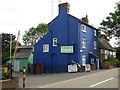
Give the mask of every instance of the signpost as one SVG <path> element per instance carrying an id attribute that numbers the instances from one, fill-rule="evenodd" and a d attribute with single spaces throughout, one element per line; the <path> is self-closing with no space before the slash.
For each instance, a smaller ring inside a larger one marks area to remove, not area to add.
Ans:
<path id="1" fill-rule="evenodd" d="M 72 64 L 74 65 L 70 64 L 72 65 L 68 65 L 68 72 L 77 72 L 78 71 L 77 66 L 77 64 Z"/>
<path id="2" fill-rule="evenodd" d="M 24 65 L 23 72 L 23 88 L 25 88 L 25 84 L 26 78 L 26 67 Z"/>
<path id="3" fill-rule="evenodd" d="M 90 66 L 90 64 L 86 64 L 85 67 L 85 71 L 91 71 Z"/>

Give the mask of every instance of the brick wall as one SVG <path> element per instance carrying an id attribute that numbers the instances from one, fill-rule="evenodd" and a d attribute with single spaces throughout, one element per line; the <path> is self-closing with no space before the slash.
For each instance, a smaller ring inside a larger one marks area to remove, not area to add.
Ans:
<path id="1" fill-rule="evenodd" d="M 92 64 L 91 66 L 90 64 L 91 70 L 96 70 L 96 64 Z"/>

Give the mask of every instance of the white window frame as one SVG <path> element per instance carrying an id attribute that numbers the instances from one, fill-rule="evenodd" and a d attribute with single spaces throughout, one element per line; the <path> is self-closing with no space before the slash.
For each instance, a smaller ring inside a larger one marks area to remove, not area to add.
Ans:
<path id="1" fill-rule="evenodd" d="M 113 53 L 112 50 L 111 52 L 110 50 L 110 57 Z"/>
<path id="2" fill-rule="evenodd" d="M 97 32 L 94 28 L 94 36 L 97 36 Z"/>
<path id="3" fill-rule="evenodd" d="M 86 64 L 86 55 L 82 55 L 82 66 L 85 66 Z"/>
<path id="4" fill-rule="evenodd" d="M 98 42 L 94 41 L 94 48 L 96 51 L 97 47 L 97 43 Z"/>
<path id="5" fill-rule="evenodd" d="M 53 38 L 53 46 L 57 46 L 57 38 Z"/>
<path id="6" fill-rule="evenodd" d="M 82 32 L 86 32 L 86 25 L 82 25 Z"/>
<path id="7" fill-rule="evenodd" d="M 86 39 L 84 38 L 82 38 L 82 48 L 84 48 L 85 50 L 86 46 Z"/>
<path id="8" fill-rule="evenodd" d="M 94 58 L 91 58 L 91 64 L 94 64 L 95 62 Z"/>
<path id="9" fill-rule="evenodd" d="M 116 57 L 116 52 L 113 52 L 113 56 Z"/>
<path id="10" fill-rule="evenodd" d="M 43 44 L 43 52 L 49 52 L 49 44 Z"/>
<path id="11" fill-rule="evenodd" d="M 105 54 L 107 55 L 107 50 L 105 50 Z"/>
<path id="12" fill-rule="evenodd" d="M 104 49 L 100 49 L 100 53 L 102 54 L 106 54 L 104 52 Z"/>
<path id="13" fill-rule="evenodd" d="M 108 55 L 105 55 L 105 59 L 109 58 L 108 57 Z"/>

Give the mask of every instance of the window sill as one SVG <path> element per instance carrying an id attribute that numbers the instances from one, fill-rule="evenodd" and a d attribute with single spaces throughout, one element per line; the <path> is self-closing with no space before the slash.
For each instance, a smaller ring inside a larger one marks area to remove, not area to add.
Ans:
<path id="1" fill-rule="evenodd" d="M 86 47 L 82 47 L 82 49 L 86 49 Z"/>
<path id="2" fill-rule="evenodd" d="M 86 33 L 86 31 L 82 30 L 82 32 Z"/>

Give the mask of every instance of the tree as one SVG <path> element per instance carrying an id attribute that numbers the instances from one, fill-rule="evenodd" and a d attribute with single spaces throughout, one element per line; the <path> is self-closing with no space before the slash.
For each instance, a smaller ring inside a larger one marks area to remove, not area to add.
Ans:
<path id="1" fill-rule="evenodd" d="M 120 2 L 119 2 L 116 4 L 115 11 L 112 13 L 113 12 L 109 13 L 109 17 L 108 15 L 105 20 L 104 20 L 100 23 L 101 27 L 99 29 L 103 31 L 105 33 L 105 37 L 108 37 L 106 38 L 111 39 L 113 37 L 117 37 L 117 39 L 120 39 Z M 120 42 L 118 43 L 116 44 L 119 44 Z"/>
<path id="2" fill-rule="evenodd" d="M 25 33 L 23 37 L 23 43 L 26 45 L 33 45 L 39 40 L 42 38 L 43 38 L 44 35 L 47 34 L 48 30 L 48 25 L 46 24 L 40 23 L 42 24 L 37 24 L 39 25 L 35 28 L 36 27 L 32 27 L 27 31 L 25 31 Z"/>
<path id="3" fill-rule="evenodd" d="M 105 59 L 103 64 L 108 66 L 112 65 L 113 66 L 117 66 L 115 65 L 120 64 L 120 62 L 117 58 L 113 56 L 109 56 L 107 60 L 106 61 Z"/>
<path id="4" fill-rule="evenodd" d="M 9 59 L 10 61 L 10 44 L 7 46 L 5 46 L 4 51 L 2 53 L 2 64 L 5 64 Z M 14 54 L 14 51 L 16 46 L 16 42 L 18 41 L 15 40 L 10 43 L 12 43 L 11 46 L 12 44 L 11 49 L 11 56 L 15 55 Z M 21 45 L 20 42 L 19 45 Z"/>
<path id="5" fill-rule="evenodd" d="M 12 34 L 2 33 L 2 51 L 4 51 L 4 48 L 10 44 L 10 37 L 12 42 L 16 37 L 16 36 Z"/>

